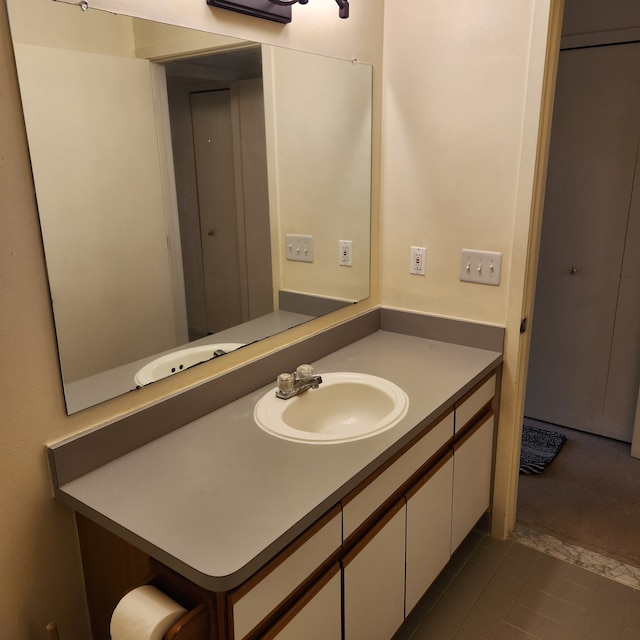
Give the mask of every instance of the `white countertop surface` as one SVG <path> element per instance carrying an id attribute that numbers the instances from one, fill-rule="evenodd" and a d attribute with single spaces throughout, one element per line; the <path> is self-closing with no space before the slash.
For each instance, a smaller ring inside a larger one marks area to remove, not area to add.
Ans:
<path id="1" fill-rule="evenodd" d="M 57 489 L 59 499 L 199 585 L 214 591 L 224 591 L 239 585 L 329 509 L 416 434 L 420 423 L 437 417 L 501 362 L 501 353 L 397 334 L 379 331 L 312 363 L 316 372 L 347 371 L 367 373 L 387 378 L 405 390 L 410 400 L 409 412 L 397 426 L 376 436 L 349 443 L 317 445 L 285 441 L 265 433 L 253 421 L 254 404 L 274 383 L 172 432 Z"/>

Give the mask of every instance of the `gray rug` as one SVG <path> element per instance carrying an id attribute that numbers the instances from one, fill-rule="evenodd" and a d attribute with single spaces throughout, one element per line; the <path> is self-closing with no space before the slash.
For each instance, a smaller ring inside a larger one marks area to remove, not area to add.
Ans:
<path id="1" fill-rule="evenodd" d="M 523 428 L 520 464 L 520 474 L 539 474 L 543 472 L 545 467 L 553 460 L 566 440 L 566 436 L 557 432 L 544 429 L 525 424 Z"/>

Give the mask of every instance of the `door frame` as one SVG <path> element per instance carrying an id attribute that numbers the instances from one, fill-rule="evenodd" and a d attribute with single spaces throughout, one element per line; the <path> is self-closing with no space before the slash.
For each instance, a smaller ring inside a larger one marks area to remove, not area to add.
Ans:
<path id="1" fill-rule="evenodd" d="M 189 338 L 181 243 L 172 144 L 167 86 L 165 69 L 162 65 L 150 62 L 153 97 L 156 108 L 156 121 L 161 179 L 163 190 L 164 211 L 170 272 L 174 320 L 176 335 L 176 344 L 180 345 L 189 342 Z"/>
<path id="2" fill-rule="evenodd" d="M 552 119 L 564 8 L 564 0 L 549 0 L 549 4 L 534 2 L 532 20 L 532 34 L 541 33 L 545 37 L 531 41 L 522 131 L 537 131 L 537 145 L 534 153 L 524 145 L 521 149 L 512 248 L 512 264 L 510 270 L 506 326 L 494 479 L 494 488 L 491 517 L 491 535 L 505 539 L 515 526 L 518 494 L 519 466 L 528 362 L 530 345 L 530 332 L 526 328 L 534 303 Z"/>

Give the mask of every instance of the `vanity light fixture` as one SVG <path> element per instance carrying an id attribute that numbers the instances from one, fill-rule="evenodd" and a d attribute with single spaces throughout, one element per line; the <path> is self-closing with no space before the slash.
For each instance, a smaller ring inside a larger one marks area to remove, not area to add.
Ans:
<path id="1" fill-rule="evenodd" d="M 238 12 L 243 14 L 261 18 L 281 23 L 287 23 L 291 22 L 291 5 L 298 3 L 301 4 L 308 4 L 309 0 L 207 0 L 207 4 L 214 7 L 222 8 Z M 335 0 L 339 7 L 339 17 L 344 19 L 349 17 L 349 0 Z"/>

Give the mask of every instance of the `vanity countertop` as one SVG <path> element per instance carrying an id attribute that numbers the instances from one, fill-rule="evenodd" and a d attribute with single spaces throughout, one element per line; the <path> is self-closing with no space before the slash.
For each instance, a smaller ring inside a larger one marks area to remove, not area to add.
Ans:
<path id="1" fill-rule="evenodd" d="M 253 421 L 254 405 L 274 384 L 262 388 L 56 489 L 57 498 L 204 588 L 222 592 L 239 585 L 287 545 L 414 436 L 421 422 L 435 419 L 502 361 L 501 353 L 388 332 L 378 331 L 312 363 L 317 374 L 338 371 L 362 372 L 386 378 L 403 388 L 410 398 L 409 412 L 395 428 L 363 440 L 338 444 L 311 444 L 286 441 L 263 432 Z"/>

